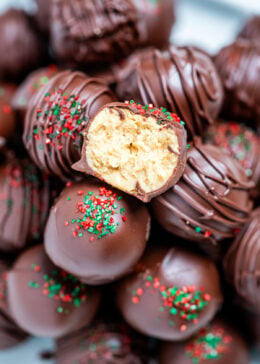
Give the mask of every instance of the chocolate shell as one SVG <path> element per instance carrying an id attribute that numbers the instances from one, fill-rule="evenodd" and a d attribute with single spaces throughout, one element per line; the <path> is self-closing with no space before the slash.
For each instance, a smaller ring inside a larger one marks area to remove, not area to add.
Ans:
<path id="1" fill-rule="evenodd" d="M 46 251 L 52 261 L 58 266 L 66 270 L 88 284 L 97 285 L 113 281 L 128 273 L 138 261 L 144 252 L 150 229 L 150 218 L 147 208 L 136 200 L 105 185 L 90 180 L 67 186 L 60 195 L 50 213 L 45 232 L 44 242 Z"/>
<path id="2" fill-rule="evenodd" d="M 213 321 L 211 324 L 202 329 L 192 338 L 182 343 L 163 343 L 161 349 L 159 363 L 162 364 L 249 364 L 249 351 L 245 341 L 241 335 L 229 325 L 223 321 L 218 319 Z"/>
<path id="3" fill-rule="evenodd" d="M 10 105 L 10 104 L 4 96 L 0 97 L 0 137 L 2 137 L 9 140 L 13 138 L 16 128 L 16 120 L 14 112 Z"/>
<path id="4" fill-rule="evenodd" d="M 91 78 L 80 72 L 65 71 L 60 72 L 47 83 L 35 96 L 31 101 L 26 116 L 23 137 L 24 144 L 29 154 L 37 166 L 46 172 L 60 177 L 64 180 L 76 178 L 75 173 L 71 170 L 71 165 L 80 159 L 81 151 L 82 137 L 81 133 L 90 118 L 104 105 L 109 102 L 115 101 L 115 97 L 103 80 L 95 78 Z"/>
<path id="5" fill-rule="evenodd" d="M 221 49 L 215 58 L 215 64 L 218 71 L 224 87 L 225 94 L 222 112 L 223 117 L 240 122 L 244 122 L 256 130 L 260 127 L 260 85 L 259 81 L 260 73 L 259 65 L 260 59 L 260 45 L 243 39 L 239 39 L 230 45 Z"/>
<path id="6" fill-rule="evenodd" d="M 238 38 L 242 38 L 257 42 L 259 45 L 260 39 L 260 15 L 256 15 L 252 17 L 245 23 L 245 24 L 243 28 L 241 30 L 238 35 Z"/>
<path id="7" fill-rule="evenodd" d="M 195 135 L 203 135 L 206 126 L 213 124 L 221 108 L 223 97 L 223 93 L 222 86 L 214 65 L 210 58 L 203 52 L 195 48 L 189 47 L 176 47 L 172 45 L 164 52 L 154 49 L 148 49 L 133 55 L 123 65 L 117 74 L 117 82 L 116 93 L 121 101 L 133 99 L 138 103 L 145 104 L 151 103 L 159 107 L 164 107 L 170 111 L 177 113 L 186 124 L 190 139 Z"/>
<path id="8" fill-rule="evenodd" d="M 203 145 L 199 139 L 196 139 L 193 146 L 188 150 L 187 162 L 185 170 L 183 175 L 179 182 L 171 189 L 162 195 L 156 198 L 152 202 L 153 215 L 166 230 L 176 235 L 188 240 L 205 244 L 209 243 L 216 246 L 227 239 L 234 238 L 239 229 L 248 221 L 253 204 L 249 197 L 250 189 L 255 185 L 248 180 L 244 170 L 235 159 L 222 152 L 220 148 L 210 145 Z"/>
<path id="9" fill-rule="evenodd" d="M 208 259 L 177 247 L 169 249 L 165 247 L 158 246 L 149 250 L 141 260 L 133 274 L 123 280 L 119 285 L 117 289 L 117 300 L 119 309 L 129 325 L 144 334 L 161 339 L 173 341 L 180 341 L 189 338 L 208 323 L 214 316 L 219 309 L 223 300 L 220 285 L 218 273 L 214 265 Z"/>
<path id="10" fill-rule="evenodd" d="M 87 64 L 107 63 L 111 63 L 130 54 L 134 50 L 138 47 L 152 44 L 162 46 L 168 42 L 174 19 L 174 1 L 168 0 L 153 1 L 147 0 L 105 0 L 97 2 L 96 0 L 81 0 L 76 3 L 72 0 L 54 0 L 51 5 L 52 20 L 51 21 L 51 45 L 54 53 L 60 62 L 70 62 L 79 66 L 86 67 Z"/>
<path id="11" fill-rule="evenodd" d="M 24 11 L 16 9 L 11 9 L 1 15 L 0 16 L 0 35 L 1 33 L 0 52 L 1 56 L 0 61 L 0 79 L 6 80 L 19 78 L 23 76 L 40 62 L 42 54 L 42 43 L 32 26 L 30 18 Z"/>
<path id="12" fill-rule="evenodd" d="M 12 269 L 8 272 L 7 279 L 7 286 L 8 294 L 7 298 L 8 304 L 12 317 L 19 326 L 32 335 L 57 338 L 63 336 L 79 329 L 90 323 L 98 309 L 100 296 L 98 290 L 81 283 L 72 275 L 54 266 L 48 258 L 41 244 L 26 251 L 19 256 Z"/>
<path id="13" fill-rule="evenodd" d="M 18 88 L 13 97 L 12 102 L 12 106 L 18 115 L 21 121 L 23 122 L 25 117 L 26 112 L 30 101 L 33 96 L 44 86 L 45 86 L 48 81 L 57 74 L 58 70 L 57 66 L 53 65 L 47 66 L 49 67 L 39 69 L 29 74 L 27 77 Z"/>
<path id="14" fill-rule="evenodd" d="M 130 101 L 123 103 L 113 103 L 105 105 L 89 122 L 83 133 L 84 141 L 81 160 L 72 167 L 77 170 L 92 175 L 121 190 L 136 197 L 144 202 L 149 202 L 152 198 L 161 194 L 177 183 L 184 171 L 187 151 L 186 142 L 186 131 L 177 115 L 169 112 L 162 108 L 158 109 L 151 104 L 144 106 Z"/>
<path id="15" fill-rule="evenodd" d="M 260 285 L 259 287 L 260 265 L 259 255 L 260 247 L 260 208 L 257 208 L 252 214 L 248 222 L 238 235 L 226 254 L 224 261 L 224 269 L 226 277 L 228 281 L 234 289 L 241 300 L 241 303 L 246 307 L 260 314 Z"/>

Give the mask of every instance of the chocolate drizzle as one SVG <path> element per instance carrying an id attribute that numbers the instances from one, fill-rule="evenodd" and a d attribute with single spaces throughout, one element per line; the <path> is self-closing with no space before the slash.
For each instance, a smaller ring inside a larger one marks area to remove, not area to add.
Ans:
<path id="1" fill-rule="evenodd" d="M 23 137 L 24 143 L 29 153 L 36 164 L 47 173 L 57 175 L 66 180 L 77 176 L 71 169 L 71 165 L 80 158 L 82 138 L 81 132 L 89 120 L 99 108 L 108 102 L 114 101 L 114 96 L 107 86 L 102 80 L 95 78 L 89 78 L 85 74 L 78 72 L 65 71 L 59 73 L 52 79 L 35 96 L 30 105 L 26 116 L 24 133 Z"/>
<path id="2" fill-rule="evenodd" d="M 168 50 L 164 52 L 154 49 L 141 52 L 131 57 L 118 74 L 117 93 L 122 100 L 134 98 L 136 102 L 144 104 L 154 103 L 154 105 L 166 107 L 169 111 L 176 112 L 186 124 L 191 137 L 197 135 L 202 135 L 206 124 L 213 124 L 221 106 L 222 100 L 222 90 L 219 78 L 209 57 L 195 48 L 189 47 L 178 47 L 171 46 Z"/>
<path id="3" fill-rule="evenodd" d="M 237 237 L 235 241 L 230 248 L 224 260 L 224 267 L 228 280 L 234 287 L 238 295 L 242 298 L 245 303 L 258 312 L 260 305 L 260 266 L 259 262 L 260 252 L 260 207 L 253 212 L 249 221 Z"/>
<path id="4" fill-rule="evenodd" d="M 196 139 L 193 146 L 188 152 L 188 156 L 186 168 L 182 177 L 175 187 L 158 197 L 152 202 L 154 215 L 166 230 L 182 237 L 201 242 L 208 241 L 214 244 L 224 239 L 234 237 L 237 228 L 238 229 L 248 220 L 249 214 L 252 208 L 252 203 L 249 199 L 249 190 L 253 187 L 253 183 L 248 181 L 246 176 L 239 164 L 227 155 L 222 155 L 222 153 L 218 148 L 207 145 L 202 145 L 200 141 Z"/>

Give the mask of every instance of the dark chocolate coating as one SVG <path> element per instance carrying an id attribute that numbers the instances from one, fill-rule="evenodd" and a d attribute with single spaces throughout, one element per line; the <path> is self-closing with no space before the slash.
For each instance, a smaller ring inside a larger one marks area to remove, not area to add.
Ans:
<path id="1" fill-rule="evenodd" d="M 113 281 L 129 272 L 141 257 L 146 246 L 150 229 L 150 218 L 147 208 L 136 200 L 114 189 L 111 189 L 105 185 L 96 183 L 89 180 L 65 188 L 57 200 L 50 213 L 45 232 L 44 242 L 46 251 L 52 261 L 58 266 L 66 270 L 77 277 L 82 281 L 90 284 L 97 285 Z M 93 204 L 88 194 L 93 192 L 93 196 L 97 196 L 99 202 L 108 199 L 100 193 L 100 188 L 106 191 L 110 191 L 116 205 L 110 204 L 110 200 L 106 202 L 111 207 L 111 211 L 106 211 L 108 217 L 104 219 L 105 213 L 98 201 L 97 205 L 103 218 L 91 217 L 96 215 L 92 208 Z M 88 215 L 92 219 L 84 229 L 84 222 Z M 106 233 L 101 235 L 101 230 Z M 81 205 L 83 210 L 79 211 Z M 115 199 L 112 194 L 116 194 Z M 99 220 L 101 225 L 97 225 Z M 108 223 L 107 218 L 111 219 Z"/>
<path id="2" fill-rule="evenodd" d="M 26 244 L 37 241 L 41 238 L 48 214 L 52 201 L 52 194 L 50 188 L 50 182 L 49 178 L 41 173 L 29 159 L 18 159 L 13 156 L 9 156 L 6 160 L 0 167 L 0 251 L 14 251 L 22 249 Z"/>
<path id="3" fill-rule="evenodd" d="M 36 11 L 35 18 L 38 28 L 44 33 L 48 34 L 49 32 L 50 25 L 51 11 L 50 11 L 52 0 L 36 0 L 37 9 Z"/>
<path id="4" fill-rule="evenodd" d="M 53 0 L 51 10 L 52 15 L 51 28 L 51 44 L 55 54 L 61 62 L 70 62 L 84 67 L 89 63 L 95 63 L 113 62 L 128 55 L 138 47 L 153 44 L 157 46 L 165 45 L 168 41 L 174 19 L 174 1 L 168 0 L 162 0 L 154 2 L 147 0 L 81 0 L 76 3 L 72 0 Z"/>
<path id="5" fill-rule="evenodd" d="M 248 222 L 238 235 L 226 254 L 224 261 L 224 269 L 227 280 L 234 288 L 239 297 L 241 298 L 242 304 L 260 314 L 260 287 L 259 283 L 260 271 L 260 262 L 259 258 L 260 246 L 260 208 L 257 208 L 252 214 Z"/>
<path id="6" fill-rule="evenodd" d="M 16 130 L 16 120 L 15 115 L 10 105 L 9 101 L 3 96 L 1 97 L 0 98 L 0 137 L 2 137 L 10 140 L 11 139 L 13 138 L 15 130 Z"/>
<path id="7" fill-rule="evenodd" d="M 225 96 L 222 110 L 222 114 L 226 119 L 235 120 L 239 122 L 244 122 L 256 129 L 260 127 L 260 85 L 259 81 L 260 73 L 259 63 L 260 61 L 260 45 L 243 39 L 239 39 L 227 47 L 222 48 L 215 58 L 215 64 L 218 71 L 224 87 Z"/>
<path id="8" fill-rule="evenodd" d="M 56 364 L 93 363 L 100 364 L 142 364 L 147 362 L 141 359 L 141 354 L 145 357 L 144 349 L 144 345 L 141 350 L 142 342 L 137 334 L 134 334 L 125 324 L 109 323 L 95 322 L 95 323 L 83 329 L 76 333 L 60 339 L 57 341 L 56 348 Z"/>
<path id="9" fill-rule="evenodd" d="M 0 59 L 0 79 L 15 79 L 24 75 L 30 70 L 38 64 L 41 59 L 42 51 L 42 44 L 31 24 L 31 21 L 29 17 L 23 10 L 11 9 L 1 15 L 0 16 L 0 32 L 1 36 L 0 49 L 1 58 Z"/>
<path id="10" fill-rule="evenodd" d="M 238 35 L 238 38 L 242 38 L 257 42 L 259 45 L 260 39 L 260 15 L 256 15 L 252 17 L 245 23 L 245 24 L 241 30 Z"/>
<path id="11" fill-rule="evenodd" d="M 54 266 L 47 256 L 41 244 L 26 251 L 19 256 L 12 269 L 8 272 L 7 283 L 8 297 L 7 295 L 8 304 L 12 317 L 19 326 L 32 335 L 57 338 L 63 336 L 79 329 L 90 323 L 98 309 L 100 296 L 98 290 L 82 284 L 74 277 Z"/>
<path id="12" fill-rule="evenodd" d="M 126 321 L 134 328 L 144 334 L 161 339 L 173 341 L 178 341 L 186 339 L 190 337 L 209 322 L 214 316 L 219 309 L 223 300 L 220 285 L 218 273 L 214 265 L 208 259 L 177 247 L 169 249 L 165 247 L 158 246 L 149 250 L 138 265 L 137 271 L 125 279 L 119 284 L 117 292 L 117 298 L 118 306 Z M 171 290 L 175 290 L 177 299 L 171 302 Z M 189 286 L 195 290 L 190 294 Z M 162 300 L 166 296 L 166 301 Z M 192 299 L 196 297 L 196 302 Z"/>
<path id="13" fill-rule="evenodd" d="M 192 338 L 189 340 L 182 343 L 174 343 L 166 342 L 161 345 L 159 364 L 221 364 L 249 364 L 249 350 L 243 337 L 227 323 L 219 319 L 214 321 L 204 329 L 203 329 Z"/>
<path id="14" fill-rule="evenodd" d="M 243 124 L 231 122 L 220 121 L 209 128 L 205 136 L 205 142 L 208 144 L 212 144 L 220 147 L 222 151 L 227 153 L 235 158 L 241 165 L 244 169 L 248 177 L 252 179 L 256 186 L 254 192 L 254 196 L 258 195 L 260 191 L 259 185 L 260 183 L 260 165 L 259 161 L 260 149 L 260 138 L 254 131 Z"/>
<path id="15" fill-rule="evenodd" d="M 144 118 L 154 116 L 161 127 L 161 130 L 166 129 L 173 129 L 178 139 L 179 149 L 179 155 L 176 167 L 173 169 L 171 177 L 165 182 L 163 186 L 158 189 L 147 193 L 141 188 L 138 182 L 136 186 L 136 190 L 132 191 L 123 190 L 128 193 L 138 198 L 143 202 L 149 202 L 152 198 L 161 194 L 176 184 L 181 177 L 183 173 L 185 166 L 187 155 L 187 134 L 185 128 L 178 122 L 173 119 L 178 116 L 176 115 L 172 117 L 155 108 L 144 110 L 143 108 L 139 109 L 139 105 L 128 103 L 115 102 L 106 105 L 102 108 L 109 108 L 112 110 L 117 110 L 123 119 L 122 109 L 127 109 L 138 115 L 142 115 Z M 82 156 L 80 161 L 73 165 L 74 169 L 96 177 L 105 182 L 107 182 L 102 175 L 99 174 L 91 168 L 88 162 L 86 154 L 86 150 L 88 142 L 88 131 L 95 116 L 88 124 L 84 133 L 84 141 L 82 149 Z M 169 117 L 173 118 L 170 120 L 167 118 Z M 149 143 L 153 143 L 152 139 Z M 152 110 L 155 110 L 153 113 Z"/>
<path id="16" fill-rule="evenodd" d="M 147 104 L 151 103 L 158 107 L 162 106 L 172 112 L 176 112 L 185 123 L 191 139 L 195 135 L 202 135 L 206 126 L 213 124 L 221 107 L 223 96 L 222 86 L 214 65 L 209 57 L 203 52 L 191 47 L 174 47 L 173 45 L 163 52 L 155 49 L 151 49 L 137 53 L 128 59 L 117 74 L 117 82 L 116 93 L 121 101 L 132 99 L 141 104 Z"/>
<path id="17" fill-rule="evenodd" d="M 50 79 L 55 76 L 58 71 L 57 66 L 53 65 L 47 66 L 49 67 L 39 69 L 30 73 L 27 77 L 21 84 L 18 88 L 13 97 L 12 102 L 12 107 L 17 113 L 19 117 L 23 123 L 25 116 L 29 103 L 31 99 L 38 91 L 40 89 L 45 86 Z"/>
<path id="18" fill-rule="evenodd" d="M 65 71 L 60 72 L 47 83 L 35 96 L 31 101 L 26 115 L 24 128 L 23 139 L 26 149 L 36 165 L 48 173 L 56 175 L 63 179 L 70 179 L 76 177 L 71 168 L 72 164 L 80 159 L 82 138 L 81 133 L 82 129 L 86 126 L 89 118 L 93 117 L 100 107 L 109 102 L 115 101 L 115 97 L 103 80 L 95 78 L 91 78 L 80 72 Z"/>
<path id="19" fill-rule="evenodd" d="M 195 242 L 206 243 L 210 243 L 216 245 L 227 239 L 234 238 L 237 231 L 248 220 L 253 204 L 249 197 L 250 189 L 255 185 L 249 181 L 243 169 L 236 160 L 221 151 L 218 147 L 210 145 L 203 145 L 199 140 L 195 140 L 193 146 L 188 150 L 188 154 L 186 168 L 182 177 L 178 183 L 171 189 L 162 195 L 156 198 L 152 202 L 152 208 L 154 216 L 163 227 L 168 231 L 176 235 Z"/>

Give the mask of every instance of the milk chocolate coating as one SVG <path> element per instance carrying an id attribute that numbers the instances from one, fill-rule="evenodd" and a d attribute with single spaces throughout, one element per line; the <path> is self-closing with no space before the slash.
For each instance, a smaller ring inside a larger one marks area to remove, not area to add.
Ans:
<path id="1" fill-rule="evenodd" d="M 51 182 L 47 176 L 41 173 L 29 159 L 18 159 L 12 155 L 8 155 L 4 163 L 0 167 L 0 251 L 14 251 L 22 249 L 26 244 L 38 241 L 41 237 L 52 201 L 53 194 L 51 192 L 50 186 Z"/>
<path id="2" fill-rule="evenodd" d="M 150 219 L 148 211 L 144 205 L 122 193 L 103 184 L 93 182 L 89 180 L 65 188 L 57 200 L 50 213 L 45 232 L 44 242 L 46 251 L 52 261 L 58 266 L 66 270 L 88 284 L 97 285 L 116 280 L 130 271 L 143 254 L 150 230 Z M 107 211 L 102 208 L 102 201 L 106 201 Z M 93 207 L 97 206 L 97 213 Z M 97 195 L 97 200 L 93 197 Z"/>
<path id="3" fill-rule="evenodd" d="M 10 104 L 4 96 L 0 97 L 0 137 L 2 137 L 11 140 L 14 135 L 14 134 L 16 127 L 16 120 L 14 112 L 10 105 Z"/>
<path id="4" fill-rule="evenodd" d="M 260 85 L 258 81 L 260 76 L 259 62 L 260 62 L 260 45 L 243 39 L 239 39 L 227 47 L 222 48 L 215 58 L 215 64 L 218 71 L 224 87 L 225 94 L 222 112 L 223 116 L 231 120 L 236 120 L 239 122 L 244 122 L 256 129 L 260 127 Z"/>
<path id="5" fill-rule="evenodd" d="M 34 67 L 40 62 L 42 53 L 42 45 L 35 31 L 31 25 L 31 21 L 28 15 L 21 10 L 11 9 L 1 15 L 0 16 L 0 35 L 1 33 L 0 52 L 1 56 L 0 61 L 0 79 L 16 79 L 17 77 L 21 77 Z"/>
<path id="6" fill-rule="evenodd" d="M 249 364 L 249 353 L 248 348 L 244 339 L 241 335 L 228 324 L 222 320 L 216 319 L 211 324 L 200 330 L 200 332 L 190 339 L 182 343 L 173 343 L 167 342 L 163 343 L 161 347 L 159 363 L 162 364 L 195 364 L 193 363 L 202 364 Z"/>
<path id="7" fill-rule="evenodd" d="M 82 329 L 78 332 L 58 340 L 56 346 L 56 364 L 89 363 L 112 364 L 140 364 L 147 363 L 147 360 L 143 359 L 145 356 L 145 343 L 144 338 L 141 342 L 139 335 L 131 331 L 125 324 L 100 322 L 95 322 L 95 323 Z"/>
<path id="8" fill-rule="evenodd" d="M 27 111 L 23 136 L 23 140 L 26 148 L 29 154 L 37 166 L 46 172 L 60 177 L 64 180 L 74 178 L 75 174 L 71 169 L 71 165 L 75 162 L 80 159 L 82 138 L 81 131 L 86 125 L 89 119 L 104 105 L 109 102 L 115 101 L 115 97 L 103 80 L 95 78 L 91 78 L 80 72 L 65 71 L 59 73 L 54 77 L 41 89 L 38 92 L 31 101 Z"/>
<path id="9" fill-rule="evenodd" d="M 260 165 L 259 161 L 260 149 L 260 137 L 250 128 L 241 123 L 220 121 L 209 128 L 205 136 L 205 142 L 208 144 L 212 144 L 220 147 L 222 151 L 234 157 L 241 165 L 244 169 L 248 177 L 252 179 L 256 186 L 253 192 L 253 196 L 259 195 L 260 189 Z"/>
<path id="10" fill-rule="evenodd" d="M 245 23 L 245 24 L 243 28 L 241 30 L 238 35 L 238 38 L 242 38 L 257 42 L 259 45 L 260 39 L 260 15 L 256 15 L 252 17 Z"/>
<path id="11" fill-rule="evenodd" d="M 214 65 L 209 57 L 203 52 L 191 47 L 174 47 L 173 45 L 163 52 L 155 49 L 151 49 L 137 53 L 129 58 L 122 67 L 121 71 L 117 73 L 117 82 L 116 93 L 121 101 L 134 99 L 137 103 L 146 104 L 151 103 L 159 107 L 163 106 L 168 110 L 172 112 L 176 112 L 185 123 L 191 139 L 195 135 L 202 135 L 206 126 L 213 124 L 221 107 L 223 96 L 222 86 Z"/>
<path id="12" fill-rule="evenodd" d="M 0 97 L 4 97 L 7 102 L 11 103 L 13 97 L 16 91 L 17 87 L 18 86 L 14 83 L 10 82 L 0 82 Z"/>
<path id="13" fill-rule="evenodd" d="M 162 195 L 156 198 L 152 202 L 152 208 L 154 216 L 163 227 L 168 231 L 176 235 L 195 242 L 205 243 L 210 243 L 215 246 L 225 240 L 234 238 L 236 233 L 248 220 L 253 204 L 249 197 L 250 189 L 255 185 L 249 181 L 243 169 L 236 160 L 221 151 L 218 147 L 209 145 L 204 145 L 197 139 L 188 151 L 187 164 L 183 175 L 179 182 L 171 189 Z"/>
<path id="14" fill-rule="evenodd" d="M 173 341 L 180 341 L 190 337 L 209 322 L 214 316 L 220 307 L 223 299 L 222 298 L 218 273 L 215 267 L 210 261 L 203 257 L 177 247 L 169 249 L 165 247 L 158 246 L 149 250 L 138 265 L 136 272 L 123 280 L 118 286 L 117 297 L 118 306 L 125 320 L 134 328 L 144 334 L 161 339 Z M 194 291 L 189 291 L 190 286 Z M 175 296 L 173 301 L 170 299 Z"/>
<path id="15" fill-rule="evenodd" d="M 29 74 L 25 80 L 21 84 L 18 88 L 13 97 L 12 102 L 12 106 L 18 115 L 21 121 L 24 121 L 25 116 L 29 103 L 31 99 L 41 88 L 45 86 L 48 81 L 57 74 L 58 70 L 57 66 L 53 65 L 47 66 L 49 67 L 39 69 Z"/>
<path id="16" fill-rule="evenodd" d="M 51 12 L 52 16 L 51 27 L 51 44 L 55 54 L 61 62 L 70 62 L 84 67 L 89 63 L 96 63 L 113 62 L 128 55 L 138 47 L 151 44 L 161 46 L 167 44 L 174 19 L 174 14 L 173 10 L 174 2 L 170 0 L 162 0 L 154 2 L 147 0 L 104 0 L 100 1 L 92 0 L 81 0 L 76 3 L 72 0 L 54 0 L 51 5 Z"/>
<path id="17" fill-rule="evenodd" d="M 138 105 L 129 103 L 129 104 L 117 102 L 104 105 L 104 108 L 117 109 L 123 119 L 124 115 L 121 109 L 127 109 L 138 115 L 142 115 L 144 118 L 154 116 L 161 125 L 161 131 L 164 128 L 174 130 L 175 134 L 176 134 L 179 146 L 179 155 L 176 167 L 173 169 L 171 177 L 166 181 L 162 187 L 150 192 L 145 192 L 137 182 L 136 191 L 130 191 L 124 190 L 124 192 L 131 194 L 139 199 L 143 202 L 149 202 L 152 198 L 161 194 L 177 183 L 183 173 L 185 166 L 187 154 L 187 134 L 184 127 L 172 117 L 172 120 L 169 120 L 167 115 L 160 110 L 155 114 L 151 110 L 147 109 L 143 113 L 143 109 L 139 109 Z M 94 118 L 88 122 L 88 124 L 84 132 L 84 143 L 83 143 L 81 160 L 73 165 L 73 169 L 80 171 L 98 178 L 103 181 L 107 182 L 102 175 L 99 174 L 91 168 L 88 162 L 86 154 L 86 150 L 88 142 L 88 131 Z"/>
<path id="18" fill-rule="evenodd" d="M 234 242 L 229 249 L 224 260 L 224 269 L 228 282 L 232 285 L 244 304 L 244 305 L 258 313 L 260 313 L 260 293 L 259 280 L 260 262 L 259 258 L 260 244 L 260 208 L 257 208 L 252 214 L 247 224 L 243 228 L 236 238 Z"/>
<path id="19" fill-rule="evenodd" d="M 37 9 L 36 10 L 35 18 L 37 25 L 40 30 L 41 31 L 47 34 L 49 33 L 50 24 L 51 10 L 50 12 L 52 0 L 36 0 Z"/>
<path id="20" fill-rule="evenodd" d="M 94 316 L 98 308 L 100 295 L 98 290 L 82 284 L 74 277 L 54 266 L 48 258 L 41 244 L 26 251 L 19 256 L 12 269 L 8 273 L 7 280 L 8 298 L 7 296 L 8 304 L 12 317 L 18 325 L 27 332 L 37 336 L 52 337 L 60 337 L 70 333 L 79 329 L 90 323 Z"/>

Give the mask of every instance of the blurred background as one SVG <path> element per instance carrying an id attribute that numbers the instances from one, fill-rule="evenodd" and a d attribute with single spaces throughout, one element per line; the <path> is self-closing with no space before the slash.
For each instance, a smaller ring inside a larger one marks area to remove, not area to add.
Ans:
<path id="1" fill-rule="evenodd" d="M 232 42 L 243 25 L 249 17 L 256 14 L 260 14 L 260 0 L 176 0 L 176 23 L 173 29 L 172 34 L 171 41 L 176 44 L 181 45 L 193 45 L 201 48 L 212 54 L 216 53 L 220 48 Z M 24 344 L 19 346 L 14 349 L 0 353 L 0 364 L 14 364 L 22 362 L 25 364 L 41 364 L 39 363 L 53 364 L 52 359 L 48 359 L 48 352 L 52 352 L 53 344 L 51 340 L 34 338 L 29 340 Z M 35 11 L 35 4 L 33 0 L 0 0 L 0 12 L 12 6 L 23 8 L 32 13 Z M 260 364 L 260 355 L 252 351 L 252 364 Z"/>

